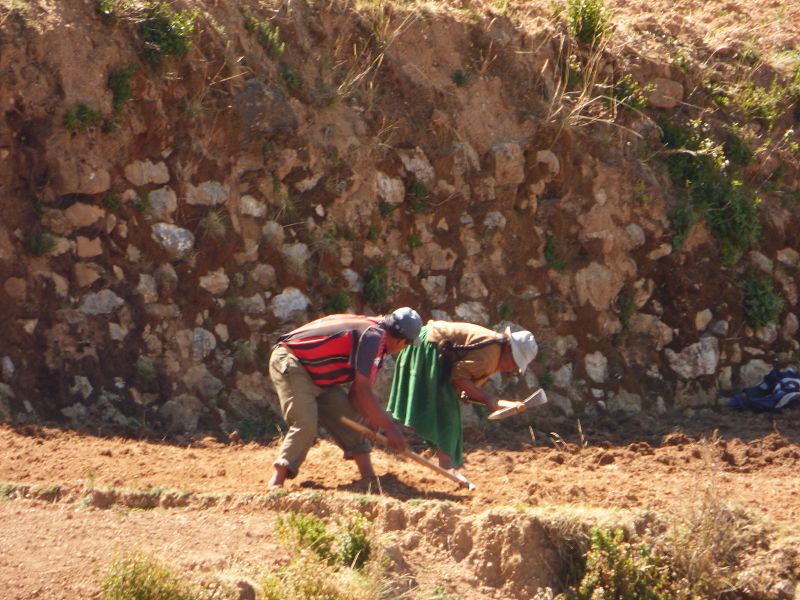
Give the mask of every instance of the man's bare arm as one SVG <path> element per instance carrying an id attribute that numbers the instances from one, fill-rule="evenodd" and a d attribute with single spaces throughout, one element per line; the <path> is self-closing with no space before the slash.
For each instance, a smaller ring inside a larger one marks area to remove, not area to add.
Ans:
<path id="1" fill-rule="evenodd" d="M 349 395 L 350 401 L 354 408 L 366 418 L 369 424 L 376 428 L 383 429 L 388 439 L 390 448 L 399 451 L 405 450 L 406 445 L 404 437 L 398 426 L 388 413 L 380 407 L 372 391 L 372 386 L 368 378 L 357 372 L 351 386 Z"/>

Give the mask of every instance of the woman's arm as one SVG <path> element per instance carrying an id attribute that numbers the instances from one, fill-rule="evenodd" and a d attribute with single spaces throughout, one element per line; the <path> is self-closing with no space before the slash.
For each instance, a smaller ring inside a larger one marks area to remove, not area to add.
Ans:
<path id="1" fill-rule="evenodd" d="M 492 412 L 498 409 L 497 399 L 481 390 L 472 380 L 463 378 L 452 379 L 452 384 L 458 391 L 463 392 L 469 397 L 482 403 Z"/>

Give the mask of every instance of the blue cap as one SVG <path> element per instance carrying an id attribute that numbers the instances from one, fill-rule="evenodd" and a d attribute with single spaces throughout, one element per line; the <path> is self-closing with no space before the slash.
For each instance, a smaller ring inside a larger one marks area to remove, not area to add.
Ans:
<path id="1" fill-rule="evenodd" d="M 402 307 L 385 316 L 383 320 L 383 323 L 387 330 L 397 336 L 405 339 L 412 343 L 416 342 L 423 324 L 421 317 L 416 311 L 408 307 Z"/>

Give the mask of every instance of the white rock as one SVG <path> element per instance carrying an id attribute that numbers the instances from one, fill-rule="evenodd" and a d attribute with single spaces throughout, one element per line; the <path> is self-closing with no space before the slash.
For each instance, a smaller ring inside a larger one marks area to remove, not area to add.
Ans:
<path id="1" fill-rule="evenodd" d="M 525 180 L 525 159 L 520 145 L 516 143 L 511 142 L 495 144 L 490 151 L 494 165 L 494 178 L 497 186 L 513 185 L 517 185 L 521 183 Z"/>
<path id="2" fill-rule="evenodd" d="M 88 400 L 93 391 L 93 387 L 87 377 L 78 375 L 73 378 L 73 383 L 69 390 L 70 394 L 75 395 L 80 395 L 84 400 Z"/>
<path id="3" fill-rule="evenodd" d="M 422 182 L 429 185 L 435 180 L 435 172 L 427 157 L 421 148 L 417 147 L 410 151 L 406 150 L 398 150 L 397 152 L 406 170 L 414 175 L 418 181 Z"/>
<path id="4" fill-rule="evenodd" d="M 141 187 L 152 183 L 159 185 L 167 183 L 170 178 L 166 164 L 163 162 L 154 163 L 148 160 L 142 161 L 135 161 L 125 167 L 124 172 L 126 178 L 131 184 Z"/>
<path id="5" fill-rule="evenodd" d="M 553 373 L 553 382 L 556 387 L 563 388 L 568 388 L 572 381 L 573 375 L 573 368 L 571 363 L 569 363 L 564 365 Z"/>
<path id="6" fill-rule="evenodd" d="M 222 184 L 216 181 L 206 181 L 196 187 L 190 184 L 187 185 L 186 202 L 191 205 L 212 206 L 217 206 L 225 203 L 229 196 L 229 189 Z"/>
<path id="7" fill-rule="evenodd" d="M 201 287 L 213 295 L 217 296 L 225 292 L 229 288 L 230 281 L 223 267 L 217 270 L 210 272 L 205 275 L 200 277 L 199 284 Z"/>
<path id="8" fill-rule="evenodd" d="M 304 313 L 311 304 L 310 300 L 298 289 L 293 287 L 287 287 L 279 294 L 274 297 L 271 302 L 271 310 L 276 317 L 283 322 L 289 321 L 299 313 Z"/>
<path id="9" fill-rule="evenodd" d="M 146 303 L 150 303 L 158 301 L 158 293 L 155 279 L 152 275 L 146 274 L 140 274 L 138 285 L 136 289 L 137 293 L 141 295 L 144 302 Z"/>
<path id="10" fill-rule="evenodd" d="M 487 229 L 504 229 L 506 226 L 506 219 L 504 215 L 498 211 L 489 211 L 486 215 L 484 219 L 483 224 Z"/>
<path id="11" fill-rule="evenodd" d="M 240 210 L 241 214 L 257 218 L 262 218 L 266 216 L 267 212 L 267 207 L 265 203 L 258 200 L 250 195 L 243 195 L 240 199 Z"/>
<path id="12" fill-rule="evenodd" d="M 363 288 L 363 282 L 361 276 L 352 269 L 346 268 L 342 270 L 342 275 L 347 285 L 346 288 L 349 292 L 360 293 Z"/>
<path id="13" fill-rule="evenodd" d="M 118 296 L 111 290 L 105 289 L 95 293 L 90 293 L 84 296 L 79 310 L 85 314 L 90 315 L 100 315 L 109 314 L 113 312 L 125 303 L 123 299 Z"/>
<path id="14" fill-rule="evenodd" d="M 608 377 L 608 359 L 599 351 L 585 355 L 584 362 L 586 371 L 591 380 L 597 383 L 604 383 Z"/>
<path id="15" fill-rule="evenodd" d="M 634 223 L 630 223 L 626 228 L 626 231 L 629 237 L 634 248 L 638 247 L 644 244 L 646 240 L 645 232 L 640 226 Z"/>
<path id="16" fill-rule="evenodd" d="M 704 309 L 704 310 L 697 312 L 695 316 L 695 327 L 697 331 L 701 331 L 705 330 L 708 325 L 713 317 L 712 313 L 710 309 Z"/>
<path id="17" fill-rule="evenodd" d="M 620 389 L 618 393 L 608 400 L 608 409 L 613 412 L 623 412 L 627 414 L 639 414 L 642 410 L 642 400 L 640 396 L 623 389 Z"/>
<path id="18" fill-rule="evenodd" d="M 781 332 L 782 336 L 785 341 L 790 341 L 794 340 L 800 327 L 797 316 L 793 313 L 788 313 L 785 319 Z"/>
<path id="19" fill-rule="evenodd" d="M 194 236 L 190 231 L 168 223 L 156 223 L 152 228 L 152 238 L 164 248 L 173 259 L 178 259 L 186 257 L 193 249 L 195 240 Z"/>
<path id="20" fill-rule="evenodd" d="M 150 212 L 156 218 L 163 221 L 171 221 L 172 216 L 177 209 L 177 197 L 174 191 L 170 187 L 167 186 L 154 190 L 148 194 L 148 202 L 150 206 Z"/>
<path id="21" fill-rule="evenodd" d="M 682 84 L 674 80 L 663 78 L 654 78 L 651 83 L 651 88 L 648 97 L 648 104 L 652 107 L 666 110 L 675 108 L 683 101 L 684 89 Z"/>
<path id="22" fill-rule="evenodd" d="M 276 272 L 272 265 L 265 263 L 260 263 L 254 267 L 250 274 L 251 280 L 260 286 L 262 290 L 269 290 L 276 284 Z"/>
<path id="23" fill-rule="evenodd" d="M 198 327 L 193 330 L 192 337 L 192 356 L 197 361 L 202 361 L 215 349 L 217 344 L 216 339 L 213 333 L 205 329 Z"/>
<path id="24" fill-rule="evenodd" d="M 481 303 L 476 301 L 462 303 L 455 307 L 456 316 L 458 316 L 461 320 L 479 325 L 488 326 L 490 318 L 487 308 Z"/>
<path id="25" fill-rule="evenodd" d="M 266 313 L 266 305 L 263 294 L 258 293 L 251 296 L 240 299 L 238 306 L 243 313 L 247 315 L 258 315 Z"/>
<path id="26" fill-rule="evenodd" d="M 753 359 L 739 368 L 739 378 L 741 387 L 746 388 L 757 385 L 760 381 L 768 372 L 772 370 L 772 365 L 760 359 Z"/>
<path id="27" fill-rule="evenodd" d="M 472 273 L 465 273 L 460 280 L 459 287 L 460 292 L 469 299 L 476 300 L 487 297 L 489 293 L 479 274 L 474 272 Z"/>
<path id="28" fill-rule="evenodd" d="M 15 366 L 11 357 L 7 356 L 3 356 L 0 362 L 0 372 L 4 381 L 9 381 L 13 376 L 15 372 Z"/>
<path id="29" fill-rule="evenodd" d="M 785 265 L 795 267 L 800 264 L 800 252 L 790 247 L 787 247 L 777 252 L 776 256 L 778 261 Z"/>
<path id="30" fill-rule="evenodd" d="M 64 211 L 64 215 L 73 227 L 77 229 L 90 226 L 105 216 L 106 212 L 101 208 L 88 204 L 77 202 L 70 206 Z"/>
<path id="31" fill-rule="evenodd" d="M 672 369 L 683 379 L 693 379 L 702 375 L 711 375 L 715 373 L 719 360 L 719 343 L 716 337 L 710 336 L 703 336 L 699 342 L 690 345 L 683 349 L 679 354 L 670 349 L 665 349 L 665 354 Z"/>
<path id="32" fill-rule="evenodd" d="M 165 402 L 159 409 L 160 416 L 166 420 L 169 428 L 172 432 L 189 433 L 196 431 L 200 416 L 206 411 L 205 406 L 197 397 L 187 394 L 182 394 Z"/>
<path id="33" fill-rule="evenodd" d="M 405 186 L 401 178 L 393 178 L 380 171 L 377 173 L 375 182 L 377 195 L 384 201 L 392 205 L 399 205 L 404 201 L 405 195 Z"/>
<path id="34" fill-rule="evenodd" d="M 443 275 L 436 275 L 427 277 L 421 279 L 420 282 L 427 295 L 429 300 L 435 305 L 440 305 L 447 299 L 447 278 Z"/>
<path id="35" fill-rule="evenodd" d="M 773 273 L 774 267 L 773 262 L 765 255 L 763 253 L 753 250 L 748 255 L 751 263 L 758 269 L 763 272 L 769 274 Z"/>

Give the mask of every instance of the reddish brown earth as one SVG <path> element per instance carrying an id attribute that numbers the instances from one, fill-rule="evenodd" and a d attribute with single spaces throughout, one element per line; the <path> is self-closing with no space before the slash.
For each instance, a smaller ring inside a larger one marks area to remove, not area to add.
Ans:
<path id="1" fill-rule="evenodd" d="M 139 550 L 164 557 L 182 573 L 268 568 L 286 557 L 274 534 L 275 513 L 262 502 L 277 444 L 227 444 L 208 437 L 186 445 L 94 435 L 50 427 L 10 428 L 0 427 L 0 482 L 8 483 L 0 503 L 0 578 L 7 598 L 96 598 L 104 570 L 114 555 Z M 445 500 L 475 516 L 490 508 L 571 505 L 612 509 L 669 511 L 680 509 L 710 490 L 725 501 L 749 511 L 776 531 L 777 539 L 796 537 L 800 513 L 800 412 L 795 409 L 778 416 L 706 412 L 675 423 L 644 418 L 637 421 L 583 424 L 584 448 L 575 425 L 561 425 L 558 439 L 539 431 L 535 444 L 528 429 L 510 423 L 467 432 L 467 463 L 463 471 L 477 486 L 475 493 L 468 492 L 413 464 L 377 451 L 374 458 L 380 486 L 373 493 L 401 500 L 410 510 L 419 504 L 411 499 Z M 311 491 L 335 498 L 337 492 L 367 492 L 352 463 L 341 461 L 339 449 L 323 440 L 314 447 L 298 478 L 288 485 L 289 494 Z M 463 598 L 503 597 L 499 590 L 458 580 L 461 566 L 443 561 L 416 576 L 420 588 L 454 590 Z M 156 488 L 177 491 L 152 510 L 130 509 L 137 504 L 123 490 L 147 491 Z M 97 491 L 93 502 L 81 501 L 88 489 L 112 489 L 119 493 L 107 499 Z M 190 492 L 196 501 L 181 503 L 179 492 Z"/>

